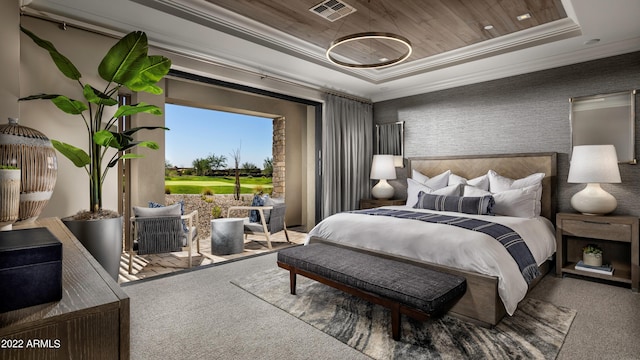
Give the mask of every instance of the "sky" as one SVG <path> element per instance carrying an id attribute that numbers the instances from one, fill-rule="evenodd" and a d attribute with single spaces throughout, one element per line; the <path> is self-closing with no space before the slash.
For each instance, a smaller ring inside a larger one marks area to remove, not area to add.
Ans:
<path id="1" fill-rule="evenodd" d="M 198 108 L 171 104 L 166 104 L 165 109 L 166 126 L 171 130 L 165 132 L 166 139 L 165 158 L 171 165 L 181 167 L 192 167 L 192 162 L 197 158 L 205 158 L 212 154 L 217 156 L 224 155 L 227 159 L 227 169 L 234 166 L 233 152 L 240 148 L 240 164 L 250 162 L 262 170 L 265 157 L 272 158 L 272 139 L 273 135 L 272 119 Z"/>

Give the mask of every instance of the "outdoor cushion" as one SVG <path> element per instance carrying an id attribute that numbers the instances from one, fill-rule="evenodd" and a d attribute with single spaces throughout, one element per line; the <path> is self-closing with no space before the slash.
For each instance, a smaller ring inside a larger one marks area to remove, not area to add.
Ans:
<path id="1" fill-rule="evenodd" d="M 172 205 L 161 207 L 156 208 L 152 208 L 133 206 L 134 216 L 139 217 L 147 217 L 170 216 L 182 216 L 181 205 L 178 203 Z"/>

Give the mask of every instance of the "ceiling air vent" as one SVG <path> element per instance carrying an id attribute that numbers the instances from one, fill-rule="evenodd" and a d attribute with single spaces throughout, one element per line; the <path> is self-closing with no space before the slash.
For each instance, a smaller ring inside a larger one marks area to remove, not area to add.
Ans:
<path id="1" fill-rule="evenodd" d="M 329 1 L 324 1 L 316 5 L 308 10 L 332 22 L 337 20 L 356 11 L 356 9 L 349 5 L 343 2 L 336 0 L 327 0 Z"/>

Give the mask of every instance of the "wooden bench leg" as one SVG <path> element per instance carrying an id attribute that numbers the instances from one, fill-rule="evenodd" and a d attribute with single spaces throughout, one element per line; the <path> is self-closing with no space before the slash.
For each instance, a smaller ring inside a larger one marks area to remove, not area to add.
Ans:
<path id="1" fill-rule="evenodd" d="M 400 339 L 401 325 L 401 319 L 400 304 L 396 303 L 391 306 L 390 311 L 391 309 L 391 319 L 392 325 L 391 323 L 392 331 L 392 338 L 397 341 L 401 340 Z"/>
<path id="2" fill-rule="evenodd" d="M 290 293 L 293 295 L 297 294 L 296 293 L 296 273 L 294 269 L 291 269 L 290 272 Z"/>

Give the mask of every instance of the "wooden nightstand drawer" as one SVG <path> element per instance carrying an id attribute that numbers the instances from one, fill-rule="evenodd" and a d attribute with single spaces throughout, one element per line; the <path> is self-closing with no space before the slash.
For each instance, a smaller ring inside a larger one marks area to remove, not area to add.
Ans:
<path id="1" fill-rule="evenodd" d="M 561 226 L 563 234 L 584 237 L 595 238 L 619 241 L 627 242 L 631 242 L 631 236 L 632 232 L 630 224 L 620 224 L 601 222 L 592 222 L 587 220 L 583 221 L 579 220 L 563 220 Z"/>

